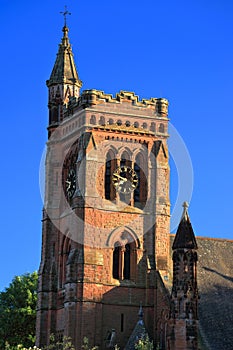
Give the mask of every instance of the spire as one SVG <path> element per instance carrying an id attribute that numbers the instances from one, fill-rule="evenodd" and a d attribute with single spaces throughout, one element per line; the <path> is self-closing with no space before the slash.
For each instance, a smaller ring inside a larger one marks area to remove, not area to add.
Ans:
<path id="1" fill-rule="evenodd" d="M 63 37 L 59 47 L 56 60 L 49 80 L 46 82 L 48 87 L 60 84 L 69 84 L 73 86 L 77 86 L 79 91 L 82 85 L 81 79 L 80 81 L 75 64 L 72 50 L 68 35 L 69 30 L 65 23 L 63 30 Z"/>
<path id="2" fill-rule="evenodd" d="M 188 213 L 188 203 L 184 201 L 183 208 L 183 212 L 180 223 L 178 227 L 178 228 L 172 248 L 173 250 L 178 249 L 197 249 L 197 245 L 195 237 L 193 230 Z"/>
<path id="3" fill-rule="evenodd" d="M 140 302 L 140 306 L 138 314 L 139 319 L 138 323 L 142 325 L 144 324 L 143 317 L 144 315 L 142 305 Z"/>
<path id="4" fill-rule="evenodd" d="M 183 205 L 184 210 L 181 219 L 175 238 L 172 249 L 174 250 L 172 258 L 173 260 L 173 283 L 171 296 L 170 313 L 170 331 L 168 337 L 171 350 L 186 349 L 198 350 L 198 299 L 197 276 L 197 263 L 198 259 L 196 250 L 197 248 L 197 244 L 189 217 L 188 212 L 188 204 L 186 201 Z"/>
<path id="5" fill-rule="evenodd" d="M 68 104 L 70 98 L 78 98 L 80 95 L 80 89 L 82 86 L 82 82 L 79 78 L 75 64 L 72 50 L 68 35 L 69 30 L 66 24 L 66 17 L 69 13 L 65 6 L 65 11 L 61 13 L 65 16 L 64 17 L 63 36 L 61 41 L 54 66 L 49 80 L 45 81 L 49 90 L 49 99 L 48 103 L 49 113 L 49 119 L 48 134 L 49 138 L 53 130 L 61 123 L 65 116 L 65 110 L 64 106 Z"/>

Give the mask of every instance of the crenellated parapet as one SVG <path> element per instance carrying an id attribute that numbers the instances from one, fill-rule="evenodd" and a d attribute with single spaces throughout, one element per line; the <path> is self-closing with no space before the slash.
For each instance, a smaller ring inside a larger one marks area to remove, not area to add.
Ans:
<path id="1" fill-rule="evenodd" d="M 167 99 L 163 98 L 158 98 L 142 99 L 140 100 L 138 95 L 133 92 L 123 91 L 118 92 L 115 97 L 111 94 L 106 94 L 104 91 L 92 89 L 90 90 L 84 90 L 79 98 L 77 99 L 72 98 L 68 104 L 68 109 L 72 107 L 72 108 L 81 106 L 85 108 L 85 107 L 89 107 L 102 104 L 125 104 L 127 103 L 132 106 L 137 107 L 153 110 L 155 114 L 159 115 L 166 118 L 168 114 L 168 107 L 169 103 Z"/>

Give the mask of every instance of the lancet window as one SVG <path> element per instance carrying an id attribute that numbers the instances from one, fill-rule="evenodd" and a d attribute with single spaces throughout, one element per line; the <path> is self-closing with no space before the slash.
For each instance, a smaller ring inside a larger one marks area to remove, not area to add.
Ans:
<path id="1" fill-rule="evenodd" d="M 64 286 L 66 279 L 66 266 L 67 262 L 71 247 L 71 242 L 69 237 L 65 236 L 62 242 L 61 249 L 60 258 L 60 262 L 59 266 L 60 270 L 59 283 L 60 288 L 62 288 Z"/>
<path id="2" fill-rule="evenodd" d="M 116 168 L 117 164 L 115 156 L 113 151 L 111 149 L 107 154 L 105 168 L 105 199 L 112 200 L 114 200 L 116 196 L 116 191 L 113 185 L 112 181 L 112 177 L 113 173 Z"/>

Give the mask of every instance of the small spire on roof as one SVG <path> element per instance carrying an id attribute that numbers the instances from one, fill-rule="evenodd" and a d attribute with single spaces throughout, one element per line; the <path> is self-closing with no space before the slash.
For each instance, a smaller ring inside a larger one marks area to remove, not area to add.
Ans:
<path id="1" fill-rule="evenodd" d="M 142 303 L 140 303 L 140 306 L 138 314 L 139 318 L 143 318 L 143 312 Z"/>
<path id="2" fill-rule="evenodd" d="M 197 245 L 195 237 L 193 230 L 188 213 L 188 206 L 189 206 L 187 202 L 183 202 L 183 212 L 180 223 L 178 227 L 176 235 L 173 244 L 172 249 L 197 249 Z"/>
<path id="3" fill-rule="evenodd" d="M 67 85 L 66 87 L 65 84 L 69 85 L 68 89 L 71 89 L 73 93 L 66 94 L 67 90 L 64 90 L 63 98 L 63 102 L 67 103 L 68 99 L 67 96 L 72 97 L 80 97 L 80 89 L 82 86 L 82 82 L 79 78 L 77 70 L 75 64 L 71 44 L 70 45 L 68 34 L 69 30 L 66 25 L 66 21 L 67 15 L 71 14 L 67 9 L 66 5 L 64 12 L 60 12 L 64 17 L 63 35 L 60 45 L 59 43 L 59 48 L 54 66 L 49 80 L 46 82 L 48 87 L 55 86 L 61 84 L 67 89 Z M 70 87 L 72 84 L 72 89 Z"/>
<path id="4" fill-rule="evenodd" d="M 138 314 L 139 319 L 138 323 L 140 324 L 143 324 L 143 319 L 144 313 L 143 312 L 142 303 L 140 303 L 140 306 Z"/>
<path id="5" fill-rule="evenodd" d="M 188 213 L 188 211 L 189 205 L 187 201 L 185 201 L 182 206 L 183 206 L 184 209 L 183 210 L 182 219 L 186 217 L 187 217 Z"/>
<path id="6" fill-rule="evenodd" d="M 60 15 L 61 13 L 64 17 L 64 27 L 68 26 L 67 25 L 67 15 L 71 15 L 71 13 L 67 10 L 67 6 L 65 4 L 65 10 L 63 13 L 61 10 Z"/>

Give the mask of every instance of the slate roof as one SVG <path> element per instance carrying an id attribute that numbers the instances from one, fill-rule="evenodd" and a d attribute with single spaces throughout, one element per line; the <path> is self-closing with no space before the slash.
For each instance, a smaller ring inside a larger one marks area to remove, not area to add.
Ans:
<path id="1" fill-rule="evenodd" d="M 145 327 L 145 325 L 143 319 L 143 312 L 142 307 L 140 307 L 139 314 L 138 313 L 139 319 L 132 333 L 124 350 L 135 350 L 135 344 L 141 339 L 146 339 L 146 337 L 149 337 L 148 333 Z"/>
<path id="2" fill-rule="evenodd" d="M 216 239 L 200 237 L 197 237 L 198 253 L 198 265 L 197 269 L 198 277 L 198 286 L 200 298 L 199 303 L 199 327 L 201 335 L 208 350 L 233 350 L 233 240 Z M 171 247 L 174 241 L 174 234 L 171 237 Z"/>

